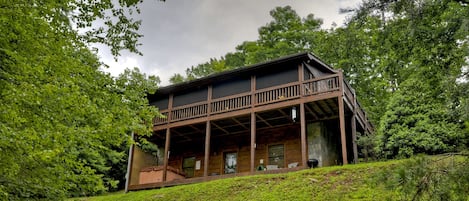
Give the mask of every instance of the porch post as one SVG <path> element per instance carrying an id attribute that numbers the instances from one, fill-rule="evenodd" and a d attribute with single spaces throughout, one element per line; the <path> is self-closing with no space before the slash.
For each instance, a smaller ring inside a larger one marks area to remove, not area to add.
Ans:
<path id="1" fill-rule="evenodd" d="M 345 126 L 345 120 L 344 101 L 344 84 L 343 71 L 339 70 L 339 78 L 338 82 L 341 94 L 338 97 L 339 117 L 339 122 L 341 138 L 342 155 L 343 165 L 344 165 L 348 164 L 347 153 L 346 133 Z"/>
<path id="2" fill-rule="evenodd" d="M 303 167 L 307 167 L 307 153 L 306 132 L 305 113 L 305 108 L 304 104 L 306 103 L 301 103 L 300 106 L 300 116 L 301 142 L 302 163 Z"/>
<path id="3" fill-rule="evenodd" d="M 209 161 L 210 145 L 211 129 L 211 125 L 210 121 L 207 121 L 206 124 L 206 129 L 205 146 L 205 150 L 204 167 L 204 177 L 207 177 L 208 175 Z"/>
<path id="4" fill-rule="evenodd" d="M 168 162 L 169 154 L 170 138 L 170 129 L 169 127 L 166 131 L 166 135 L 165 148 L 164 158 L 163 173 L 163 182 L 165 182 L 167 178 L 167 172 Z"/>
<path id="5" fill-rule="evenodd" d="M 134 144 L 132 143 L 129 148 L 128 161 L 126 177 L 125 189 L 125 193 L 127 193 L 130 182 L 132 172 L 133 158 L 134 148 Z M 133 131 L 131 134 L 132 141 L 133 140 L 135 140 L 134 133 Z"/>
<path id="6" fill-rule="evenodd" d="M 354 158 L 353 161 L 355 164 L 358 163 L 358 150 L 357 145 L 356 128 L 356 124 L 357 110 L 356 97 L 354 92 L 353 109 L 353 114 L 351 120 L 352 138 L 352 142 Z"/>
<path id="7" fill-rule="evenodd" d="M 256 144 L 256 116 L 254 110 L 254 108 L 257 103 L 255 96 L 256 86 L 256 76 L 252 75 L 251 78 L 251 87 L 250 91 L 251 95 L 251 136 L 250 157 L 250 160 L 251 158 L 250 165 L 250 172 L 254 174 L 255 168 L 255 149 L 257 145 Z"/>
<path id="8" fill-rule="evenodd" d="M 250 169 L 251 173 L 254 173 L 255 169 L 254 167 L 255 165 L 255 156 L 256 140 L 255 142 L 256 136 L 256 117 L 254 112 L 251 112 L 251 146 L 250 155 L 251 153 Z"/>
<path id="9" fill-rule="evenodd" d="M 342 95 L 338 97 L 339 116 L 339 120 L 341 139 L 342 155 L 343 165 L 348 164 L 347 153 L 346 139 L 345 126 L 345 119 L 343 97 Z"/>

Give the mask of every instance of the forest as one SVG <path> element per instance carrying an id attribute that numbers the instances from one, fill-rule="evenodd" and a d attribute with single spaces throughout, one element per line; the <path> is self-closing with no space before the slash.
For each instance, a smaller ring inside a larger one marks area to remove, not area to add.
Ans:
<path id="1" fill-rule="evenodd" d="M 151 119 L 159 115 L 158 109 L 148 105 L 147 94 L 155 93 L 160 83 L 158 75 L 146 75 L 136 68 L 127 70 L 116 78 L 100 69 L 106 67 L 90 44 L 102 44 L 108 46 L 117 60 L 122 50 L 142 54 L 138 49 L 139 30 L 141 22 L 131 17 L 138 14 L 141 0 L 60 1 L 17 0 L 14 3 L 0 0 L 0 200 L 59 200 L 71 197 L 95 195 L 122 188 L 125 182 L 128 147 L 133 143 L 140 145 L 146 143 L 132 140 L 132 132 L 141 135 L 151 134 Z M 335 69 L 342 69 L 376 128 L 374 135 L 359 135 L 359 145 L 377 160 L 405 158 L 420 154 L 436 154 L 467 151 L 469 143 L 469 7 L 467 1 L 443 0 L 364 0 L 357 9 L 343 9 L 339 12 L 350 13 L 350 17 L 344 25 L 337 25 L 327 29 L 322 28 L 322 20 L 311 14 L 302 18 L 290 6 L 274 8 L 270 13 L 272 20 L 258 29 L 258 40 L 240 43 L 234 51 L 186 69 L 185 74 L 172 75 L 171 83 L 183 82 L 226 70 L 243 67 L 298 52 L 312 52 Z M 95 26 L 95 21 L 100 21 L 101 26 Z"/>
<path id="2" fill-rule="evenodd" d="M 389 1 L 364 1 L 358 10 L 342 9 L 341 12 L 354 12 L 344 26 L 336 26 L 329 29 L 321 29 L 322 21 L 311 14 L 302 19 L 290 6 L 276 8 L 270 12 L 273 20 L 258 29 L 259 38 L 255 41 L 246 41 L 238 45 L 235 52 L 230 52 L 219 58 L 213 58 L 206 62 L 186 69 L 185 75 L 176 74 L 171 77 L 171 83 L 177 83 L 202 77 L 222 71 L 250 65 L 298 52 L 312 52 L 335 69 L 342 69 L 346 77 L 357 93 L 359 100 L 369 115 L 375 127 L 376 134 L 372 136 L 360 136 L 359 143 L 379 158 L 393 158 L 408 157 L 419 153 L 434 154 L 457 151 L 466 148 L 468 144 L 469 96 L 468 80 L 469 76 L 469 51 L 468 47 L 469 37 L 469 11 L 467 3 L 455 1 Z"/>

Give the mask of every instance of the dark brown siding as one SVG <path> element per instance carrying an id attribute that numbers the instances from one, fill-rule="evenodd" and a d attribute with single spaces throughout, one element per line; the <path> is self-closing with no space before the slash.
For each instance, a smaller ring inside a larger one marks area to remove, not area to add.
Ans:
<path id="1" fill-rule="evenodd" d="M 256 75 L 256 89 L 261 89 L 293 82 L 298 81 L 298 68 L 296 67 L 294 68 L 287 68 L 283 69 L 280 71 L 272 71 L 259 74 Z"/>
<path id="2" fill-rule="evenodd" d="M 268 165 L 268 145 L 283 144 L 285 149 L 284 153 L 285 161 L 284 168 L 288 167 L 288 164 L 298 162 L 298 166 L 301 166 L 301 146 L 300 141 L 299 124 L 290 126 L 260 131 L 257 134 L 257 144 L 255 156 L 255 167 L 259 166 L 259 160 L 264 159 L 264 165 Z M 238 156 L 237 161 L 237 173 L 250 172 L 250 137 L 248 133 L 234 136 L 224 136 L 212 138 L 208 175 L 218 175 L 224 173 L 224 161 L 223 157 L 225 152 L 237 152 Z M 201 149 L 184 145 L 180 145 L 175 157 L 172 152 L 169 161 L 169 166 L 176 168 L 182 171 L 182 159 L 185 157 L 195 156 L 196 160 L 201 160 L 201 166 L 200 170 L 195 170 L 194 177 L 203 177 L 204 152 L 202 151 L 203 145 L 199 144 Z"/>
<path id="3" fill-rule="evenodd" d="M 250 78 L 242 78 L 244 79 L 239 79 L 227 81 L 220 83 L 214 84 L 213 87 L 212 98 L 214 99 L 228 96 L 250 91 L 251 86 L 250 85 Z"/>
<path id="4" fill-rule="evenodd" d="M 184 93 L 175 94 L 173 102 L 173 107 L 175 107 L 193 103 L 204 101 L 208 100 L 207 99 L 208 90 L 207 87 L 203 87 L 199 89 L 193 89 L 192 91 L 188 91 Z"/>
<path id="5" fill-rule="evenodd" d="M 163 110 L 168 109 L 169 98 L 168 97 L 164 97 L 164 98 L 157 99 L 149 104 L 153 106 L 154 106 L 158 108 L 160 109 L 158 110 Z"/>

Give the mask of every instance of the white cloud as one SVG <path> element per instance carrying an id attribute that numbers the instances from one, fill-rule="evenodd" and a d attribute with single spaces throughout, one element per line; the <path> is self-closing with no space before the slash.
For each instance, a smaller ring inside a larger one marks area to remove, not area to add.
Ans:
<path id="1" fill-rule="evenodd" d="M 109 68 L 103 68 L 101 69 L 102 71 L 110 73 L 112 76 L 116 77 L 121 73 L 127 68 L 132 69 L 137 66 L 142 72 L 142 68 L 139 66 L 142 66 L 137 57 L 127 56 L 121 56 L 117 62 L 111 57 L 104 57 L 100 60 L 110 66 Z"/>

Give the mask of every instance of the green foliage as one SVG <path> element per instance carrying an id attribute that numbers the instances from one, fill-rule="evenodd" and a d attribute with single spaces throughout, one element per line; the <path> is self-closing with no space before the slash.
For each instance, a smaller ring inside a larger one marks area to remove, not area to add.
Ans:
<path id="1" fill-rule="evenodd" d="M 469 159 L 468 155 L 463 153 L 461 156 L 450 154 L 443 156 L 434 157 L 422 156 L 415 157 L 403 163 L 392 169 L 387 169 L 381 173 L 381 178 L 377 181 L 385 184 L 386 188 L 399 192 L 400 196 L 400 200 L 411 200 L 415 201 L 420 200 L 459 200 L 464 201 L 469 198 L 469 176 L 467 173 L 467 167 L 469 164 Z"/>
<path id="2" fill-rule="evenodd" d="M 408 157 L 418 153 L 437 154 L 451 151 L 455 151 L 457 145 L 461 145 L 461 141 L 465 138 L 464 134 L 457 123 L 449 121 L 448 111 L 441 102 L 436 99 L 434 95 L 430 93 L 430 86 L 426 85 L 422 79 L 410 79 L 401 85 L 402 89 L 396 92 L 390 101 L 385 115 L 382 119 L 379 129 L 379 137 L 378 152 L 383 154 L 386 157 Z"/>
<path id="3" fill-rule="evenodd" d="M 467 6 L 451 1 L 423 1 L 419 4 L 414 4 L 407 1 L 398 1 L 386 4 L 384 8 L 374 8 L 380 12 L 392 12 L 395 18 L 386 19 L 383 32 L 380 36 L 388 53 L 384 53 L 386 64 L 378 68 L 382 73 L 383 77 L 391 83 L 390 94 L 385 112 L 380 119 L 378 151 L 382 151 L 385 157 L 407 157 L 417 153 L 440 153 L 454 150 L 458 147 L 464 147 L 468 137 L 462 129 L 461 109 L 464 99 L 457 98 L 457 94 L 466 94 L 468 90 L 456 81 L 466 63 L 467 51 L 467 31 L 464 35 L 460 32 L 468 29 L 467 21 L 469 10 Z M 368 10 L 374 10 L 372 5 Z"/>
<path id="4" fill-rule="evenodd" d="M 127 32 L 136 29 L 136 23 L 124 16 L 124 10 L 111 1 L 20 1 L 11 2 L 0 1 L 0 153 L 0 200 L 59 200 L 69 196 L 87 195 L 99 193 L 116 186 L 119 178 L 115 178 L 112 172 L 116 169 L 115 165 L 125 160 L 125 152 L 132 141 L 129 134 L 133 131 L 144 134 L 151 130 L 151 120 L 157 113 L 156 109 L 149 106 L 145 95 L 154 91 L 158 80 L 154 78 L 149 78 L 137 71 L 128 71 L 116 79 L 100 71 L 101 64 L 95 55 L 85 46 L 84 42 L 103 42 L 110 45 L 115 56 L 122 49 L 134 50 L 137 35 Z M 72 27 L 77 26 L 81 28 L 90 27 L 92 22 L 100 18 L 114 21 L 118 24 L 107 23 L 100 29 L 107 39 L 99 40 L 100 34 L 89 32 L 80 36 Z M 118 1 L 123 6 L 134 6 L 138 1 Z M 109 11 L 114 18 L 107 18 L 103 15 Z"/>
<path id="5" fill-rule="evenodd" d="M 362 153 L 365 160 L 366 161 L 371 158 L 375 158 L 375 155 L 374 148 L 376 145 L 375 135 L 369 134 L 364 134 L 358 133 L 357 136 L 357 146 L 362 149 L 358 151 L 361 153 Z"/>
<path id="6" fill-rule="evenodd" d="M 356 91 L 358 99 L 377 128 L 378 136 L 362 136 L 362 146 L 378 146 L 373 150 L 378 156 L 391 157 L 407 157 L 417 153 L 439 153 L 456 150 L 469 145 L 469 135 L 463 129 L 463 122 L 468 121 L 469 107 L 468 56 L 469 48 L 469 6 L 464 3 L 447 0 L 424 0 L 416 2 L 408 0 L 388 1 L 369 0 L 363 2 L 344 26 L 325 30 L 320 28 L 322 22 L 311 14 L 302 20 L 290 6 L 274 8 L 270 13 L 274 20 L 259 28 L 259 38 L 255 41 L 246 41 L 237 46 L 235 53 L 229 53 L 220 59 L 212 59 L 208 62 L 186 70 L 186 77 L 177 74 L 170 80 L 174 83 L 194 79 L 225 70 L 269 60 L 293 53 L 305 51 L 314 52 L 333 67 L 343 69 L 346 77 Z"/>

